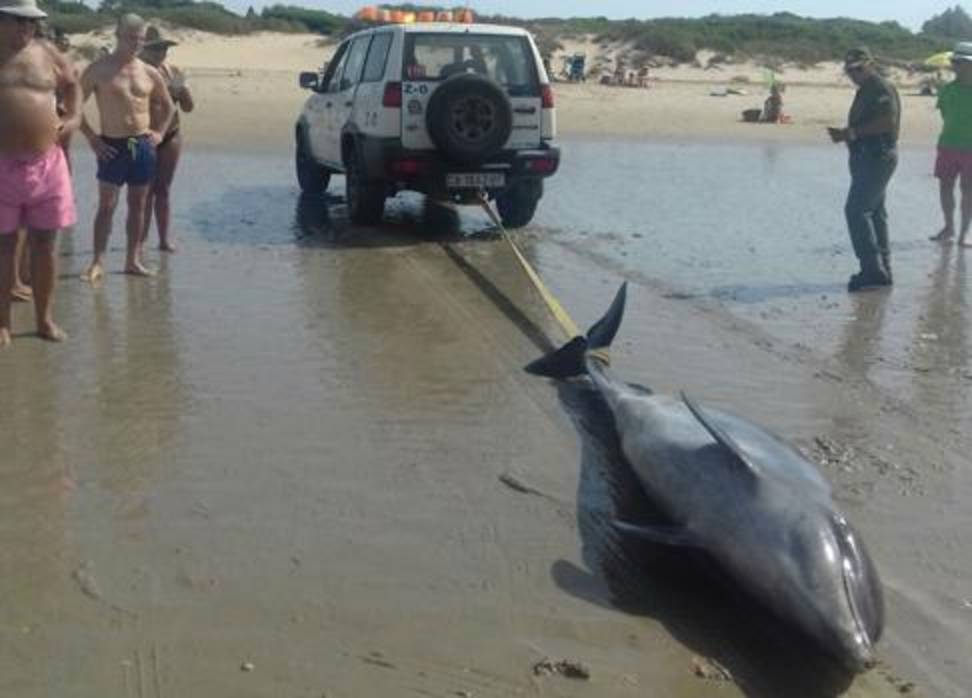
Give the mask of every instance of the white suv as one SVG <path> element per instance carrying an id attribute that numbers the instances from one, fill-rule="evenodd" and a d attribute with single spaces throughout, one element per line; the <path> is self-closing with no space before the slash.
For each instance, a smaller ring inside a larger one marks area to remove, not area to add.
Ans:
<path id="1" fill-rule="evenodd" d="M 540 56 L 530 34 L 523 29 L 483 24 L 418 23 L 376 26 L 350 35 L 339 45 L 331 61 L 320 71 L 300 74 L 300 86 L 314 91 L 303 107 L 295 128 L 297 178 L 304 193 L 323 193 L 333 172 L 346 174 L 346 199 L 350 217 L 354 223 L 374 223 L 381 219 L 386 198 L 401 190 L 413 190 L 460 203 L 473 203 L 482 191 L 495 200 L 503 223 L 512 228 L 530 223 L 543 192 L 543 179 L 557 172 L 560 150 L 552 144 L 556 126 L 553 94 Z"/>

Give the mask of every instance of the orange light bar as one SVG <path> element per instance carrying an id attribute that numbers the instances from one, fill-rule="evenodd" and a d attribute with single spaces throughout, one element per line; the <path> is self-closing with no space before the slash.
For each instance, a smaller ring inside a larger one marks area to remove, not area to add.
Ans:
<path id="1" fill-rule="evenodd" d="M 475 13 L 470 9 L 454 11 L 425 11 L 415 12 L 389 9 L 375 5 L 363 6 L 354 16 L 354 19 L 368 23 L 374 23 L 409 24 L 417 22 L 431 22 L 436 21 L 440 22 L 469 24 L 475 22 Z"/>

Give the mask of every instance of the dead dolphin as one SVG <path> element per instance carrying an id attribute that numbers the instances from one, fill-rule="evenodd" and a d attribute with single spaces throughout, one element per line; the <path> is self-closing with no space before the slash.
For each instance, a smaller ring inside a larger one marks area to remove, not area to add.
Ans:
<path id="1" fill-rule="evenodd" d="M 559 379 L 588 374 L 611 410 L 624 455 L 650 495 L 676 524 L 669 527 L 649 527 L 616 521 L 618 529 L 663 544 L 703 548 L 740 585 L 786 621 L 795 624 L 853 672 L 863 671 L 875 664 L 874 649 L 884 626 L 883 592 L 877 571 L 860 537 L 834 505 L 829 485 L 812 463 L 791 446 L 758 425 L 730 413 L 697 405 L 684 394 L 678 397 L 650 393 L 619 380 L 608 367 L 607 351 L 620 325 L 627 291 L 623 284 L 607 314 L 590 329 L 586 337 L 576 337 L 560 349 L 528 365 L 527 372 Z"/>

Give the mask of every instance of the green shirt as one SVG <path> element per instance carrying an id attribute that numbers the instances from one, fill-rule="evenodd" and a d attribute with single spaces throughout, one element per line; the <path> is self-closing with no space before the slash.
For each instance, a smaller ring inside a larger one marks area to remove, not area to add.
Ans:
<path id="1" fill-rule="evenodd" d="M 954 81 L 940 88 L 936 107 L 940 110 L 943 121 L 943 126 L 938 143 L 939 147 L 963 150 L 972 150 L 972 86 L 965 86 Z"/>

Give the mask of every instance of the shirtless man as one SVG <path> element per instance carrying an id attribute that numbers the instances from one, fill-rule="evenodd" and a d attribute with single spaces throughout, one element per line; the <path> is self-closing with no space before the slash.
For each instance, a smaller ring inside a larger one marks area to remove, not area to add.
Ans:
<path id="1" fill-rule="evenodd" d="M 114 51 L 90 64 L 81 77 L 84 101 L 94 92 L 100 117 L 101 134 L 97 135 L 85 118 L 80 128 L 98 157 L 99 203 L 94 225 L 94 258 L 83 278 L 94 284 L 104 277 L 103 259 L 121 189 L 128 185 L 127 244 L 125 273 L 149 277 L 152 273 L 144 265 L 141 258 L 142 236 L 148 191 L 154 179 L 156 163 L 156 150 L 172 117 L 174 109 L 166 84 L 158 71 L 138 58 L 145 40 L 146 22 L 138 15 L 126 14 L 119 19 L 116 28 L 117 45 Z"/>
<path id="2" fill-rule="evenodd" d="M 62 341 L 66 334 L 53 322 L 52 311 L 56 277 L 56 237 L 58 230 L 73 224 L 76 218 L 71 180 L 59 140 L 62 134 L 76 129 L 80 122 L 80 90 L 73 69 L 52 45 L 34 38 L 38 21 L 47 15 L 36 6 L 36 0 L 0 0 L 0 347 L 10 344 L 10 308 L 17 230 L 26 226 L 29 243 L 36 324 L 39 337 L 52 341 Z M 63 114 L 59 117 L 57 109 L 58 93 L 62 99 Z"/>

